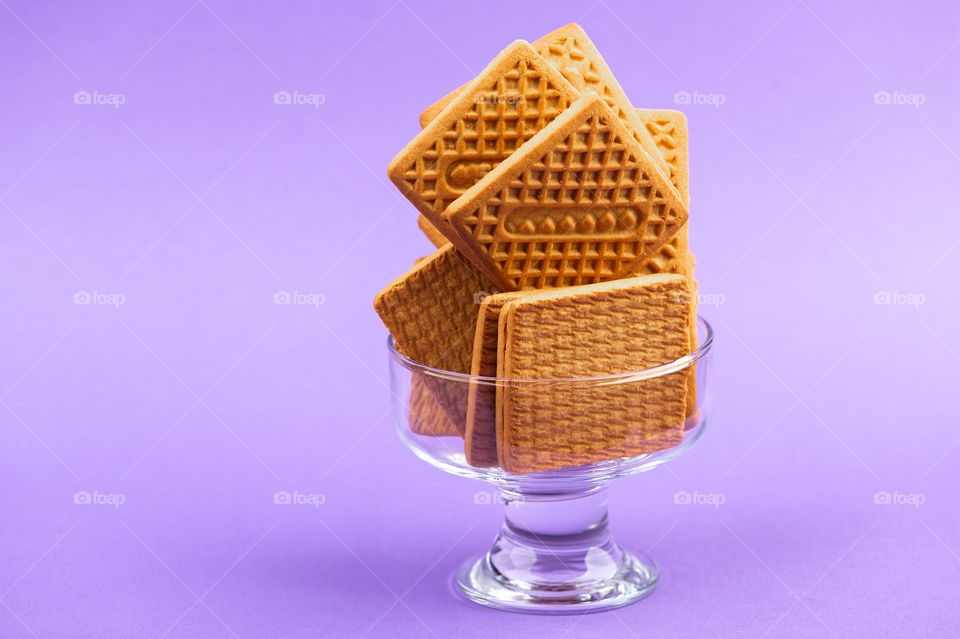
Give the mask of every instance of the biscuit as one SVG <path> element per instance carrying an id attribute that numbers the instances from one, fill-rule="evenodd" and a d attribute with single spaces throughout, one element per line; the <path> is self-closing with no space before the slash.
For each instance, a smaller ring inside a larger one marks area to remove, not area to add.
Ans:
<path id="1" fill-rule="evenodd" d="M 505 49 L 425 128 L 395 157 L 388 168 L 388 177 L 438 231 L 457 245 L 457 241 L 442 215 L 447 206 L 560 114 L 580 95 L 559 72 L 524 41 L 516 41 Z M 469 247 L 459 246 L 463 252 L 469 253 Z"/>
<path id="2" fill-rule="evenodd" d="M 689 209 L 689 175 L 688 132 L 686 118 L 683 112 L 671 110 L 658 110 L 637 108 L 636 112 L 652 137 L 659 152 L 667 163 L 671 182 L 677 189 L 679 195 Z M 652 273 L 669 272 L 687 274 L 692 284 L 693 276 L 694 259 L 688 248 L 688 225 L 685 225 L 658 253 L 650 257 L 638 273 Z M 419 228 L 438 249 L 449 241 L 421 214 L 418 219 Z"/>
<path id="3" fill-rule="evenodd" d="M 687 211 L 675 188 L 653 166 L 630 132 L 600 97 L 589 92 L 449 205 L 444 216 L 459 239 L 450 239 L 478 258 L 477 265 L 504 290 L 559 287 L 600 282 L 629 276 L 675 234 L 687 219 Z"/>
<path id="4" fill-rule="evenodd" d="M 638 114 L 649 130 L 658 148 L 670 167 L 671 180 L 688 208 L 690 203 L 689 180 L 689 161 L 688 130 L 686 118 L 682 112 L 671 110 L 636 109 Z M 695 259 L 689 248 L 688 232 L 689 220 L 675 236 L 637 269 L 637 274 L 674 273 L 683 275 L 687 280 L 691 295 L 691 321 L 689 329 L 689 353 L 698 349 L 697 324 L 698 286 L 694 276 Z M 696 416 L 696 384 L 693 369 L 688 382 L 688 416 Z"/>
<path id="5" fill-rule="evenodd" d="M 662 274 L 528 294 L 506 302 L 500 312 L 498 375 L 509 379 L 549 379 L 555 382 L 504 382 L 497 396 L 497 435 L 499 464 L 507 471 L 518 474 L 544 471 L 648 453 L 678 444 L 682 440 L 685 411 L 686 367 L 666 375 L 632 381 L 617 378 L 616 383 L 560 381 L 576 378 L 618 374 L 670 363 L 688 354 L 689 304 L 676 302 L 689 295 L 686 280 L 680 275 Z"/>
<path id="6" fill-rule="evenodd" d="M 659 156 L 653 139 L 638 117 L 629 99 L 596 47 L 579 24 L 571 23 L 552 31 L 532 43 L 533 48 L 557 68 L 568 81 L 579 91 L 592 91 L 601 96 L 611 108 L 627 125 L 643 148 L 666 178 L 669 168 Z M 420 123 L 424 128 L 468 85 L 464 85 L 434 103 L 421 114 Z"/>
<path id="7" fill-rule="evenodd" d="M 681 199 L 689 209 L 690 199 L 689 186 L 688 132 L 686 118 L 682 112 L 669 110 L 635 109 L 654 139 L 660 154 L 668 164 L 670 180 L 677 189 Z M 688 249 L 688 225 L 684 225 L 662 250 L 650 257 L 637 272 L 650 274 L 667 272 L 684 274 L 691 283 L 693 279 L 693 258 Z"/>
<path id="8" fill-rule="evenodd" d="M 429 387 L 423 374 L 415 372 L 411 374 L 410 395 L 408 413 L 408 417 L 411 429 L 416 434 L 428 436 L 453 436 L 462 435 L 461 430 L 448 414 Z"/>
<path id="9" fill-rule="evenodd" d="M 495 412 L 497 388 L 496 382 L 485 383 L 477 382 L 470 385 L 468 397 L 464 448 L 467 463 L 477 467 L 497 466 L 496 422 Z M 500 311 L 507 301 L 523 296 L 524 292 L 508 292 L 488 296 L 480 304 L 474 341 L 471 377 L 496 377 L 498 361 L 498 328 Z"/>
<path id="10" fill-rule="evenodd" d="M 456 252 L 454 246 L 448 245 L 422 260 L 379 293 L 374 303 L 376 311 L 394 338 L 398 350 L 411 359 L 426 366 L 459 373 L 470 373 L 478 301 L 497 288 Z M 462 435 L 465 429 L 467 384 L 415 373 L 419 375 Z"/>
<path id="11" fill-rule="evenodd" d="M 689 203 L 688 143 L 686 119 L 682 111 L 637 109 L 640 119 L 645 122 L 659 149 L 671 169 L 671 179 L 685 203 Z M 475 466 L 496 465 L 495 412 L 496 385 L 476 384 L 469 390 L 465 446 L 468 463 Z M 520 293 L 503 293 L 486 298 L 480 306 L 473 352 L 472 376 L 494 377 L 497 373 L 498 318 L 503 303 Z M 691 291 L 696 291 L 696 283 L 693 277 L 693 258 L 687 247 L 687 222 L 674 237 L 645 262 L 638 274 L 675 273 L 685 276 Z M 692 368 L 688 374 L 688 416 L 696 414 L 696 389 Z M 697 349 L 695 298 L 691 316 L 689 353 Z"/>

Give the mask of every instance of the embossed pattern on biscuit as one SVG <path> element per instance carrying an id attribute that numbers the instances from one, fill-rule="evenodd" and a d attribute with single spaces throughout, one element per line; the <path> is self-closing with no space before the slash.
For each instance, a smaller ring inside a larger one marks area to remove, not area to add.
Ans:
<path id="1" fill-rule="evenodd" d="M 616 374 L 645 369 L 673 361 L 687 354 L 687 328 L 690 311 L 686 281 L 680 275 L 654 275 L 580 287 L 533 293 L 505 303 L 500 313 L 500 374 L 506 378 L 561 379 Z M 537 472 L 637 455 L 670 447 L 682 441 L 685 412 L 686 371 L 643 380 L 588 384 L 581 382 L 505 383 L 497 395 L 499 464 L 512 473 Z"/>
<path id="2" fill-rule="evenodd" d="M 559 287 L 606 281 L 630 275 L 678 231 L 688 214 L 674 187 L 653 166 L 629 131 L 599 96 L 588 93 L 515 153 L 449 206 L 445 216 L 467 250 L 478 257 L 485 272 L 507 290 Z"/>
<path id="3" fill-rule="evenodd" d="M 670 110 L 637 109 L 637 113 L 650 132 L 658 148 L 670 167 L 672 182 L 689 208 L 690 202 L 688 132 L 686 118 L 682 112 Z M 686 278 L 691 291 L 691 317 L 689 329 L 689 349 L 692 353 L 698 347 L 697 331 L 698 285 L 694 276 L 695 259 L 689 248 L 688 230 L 690 224 L 688 220 L 674 237 L 639 267 L 636 274 L 677 273 Z M 692 368 L 688 373 L 687 415 L 691 416 L 696 413 L 696 383 L 695 372 Z"/>
<path id="4" fill-rule="evenodd" d="M 467 462 L 476 467 L 497 466 L 496 417 L 496 397 L 498 388 L 495 384 L 481 383 L 472 383 L 469 389 L 464 449 Z M 516 299 L 527 293 L 521 292 L 509 292 L 491 295 L 485 298 L 480 305 L 474 342 L 471 375 L 475 377 L 496 377 L 498 373 L 498 349 L 499 315 L 504 304 L 511 299 Z"/>
<path id="5" fill-rule="evenodd" d="M 579 92 L 590 90 L 601 96 L 618 116 L 622 118 L 641 145 L 667 177 L 669 169 L 666 163 L 657 152 L 657 147 L 649 132 L 638 118 L 628 98 L 594 44 L 578 24 L 572 23 L 550 32 L 532 43 L 533 48 L 558 69 L 563 77 Z M 464 85 L 441 98 L 425 109 L 420 116 L 420 125 L 425 127 L 464 89 Z"/>
<path id="6" fill-rule="evenodd" d="M 444 235 L 452 236 L 442 216 L 448 205 L 476 183 L 567 108 L 578 96 L 574 88 L 526 42 L 516 41 L 500 53 L 456 98 L 443 112 L 394 158 L 388 170 L 390 179 L 431 223 Z"/>
<path id="7" fill-rule="evenodd" d="M 375 309 L 392 335 L 400 352 L 419 363 L 447 371 L 470 373 L 478 300 L 497 289 L 495 284 L 481 274 L 450 244 L 415 264 L 413 268 L 386 287 L 375 299 Z M 423 374 L 423 381 L 461 433 L 465 430 L 467 394 L 466 384 L 450 382 Z"/>
<path id="8" fill-rule="evenodd" d="M 594 238 L 601 238 L 606 241 L 629 240 L 634 234 L 642 213 L 633 207 L 614 207 L 602 212 L 583 207 L 559 205 L 548 209 L 534 206 L 513 208 L 505 207 L 501 217 L 498 233 L 501 237 L 521 240 L 531 237 L 544 237 L 557 236 L 562 238 L 588 241 Z"/>
<path id="9" fill-rule="evenodd" d="M 689 167 L 686 119 L 683 113 L 677 111 L 661 110 L 637 109 L 637 113 L 653 136 L 659 150 L 670 168 L 671 180 L 684 202 L 689 206 Z M 693 276 L 694 259 L 689 250 L 688 239 L 688 222 L 658 251 L 640 265 L 636 274 L 671 273 L 678 273 L 687 277 L 689 285 L 696 285 Z"/>
<path id="10" fill-rule="evenodd" d="M 658 151 L 654 140 L 639 118 L 633 106 L 594 44 L 579 24 L 568 24 L 548 34 L 534 43 L 534 47 L 546 58 L 559 69 L 562 75 L 579 91 L 593 91 L 602 98 L 618 117 L 624 121 L 644 149 L 667 176 L 668 166 Z"/>
<path id="11" fill-rule="evenodd" d="M 664 158 L 670 171 L 670 179 L 684 202 L 689 208 L 689 178 L 686 117 L 680 111 L 644 109 L 637 108 L 636 112 L 652 137 L 659 153 Z M 670 273 L 680 273 L 693 277 L 693 256 L 688 252 L 688 224 L 682 227 L 672 239 L 646 261 L 638 270 L 637 274 Z M 422 214 L 418 220 L 418 225 L 431 242 L 438 248 L 449 242 Z"/>

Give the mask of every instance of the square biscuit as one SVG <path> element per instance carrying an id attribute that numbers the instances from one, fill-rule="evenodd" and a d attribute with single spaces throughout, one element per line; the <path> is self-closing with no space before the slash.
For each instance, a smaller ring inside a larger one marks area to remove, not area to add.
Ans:
<path id="1" fill-rule="evenodd" d="M 470 254 L 470 247 L 460 244 L 443 216 L 447 207 L 469 188 L 564 111 L 580 95 L 570 83 L 526 42 L 517 40 L 505 49 L 472 81 L 393 159 L 388 168 L 388 177 L 431 224 L 465 253 Z"/>
<path id="2" fill-rule="evenodd" d="M 560 287 L 600 282 L 628 276 L 676 234 L 687 219 L 687 209 L 669 180 L 656 170 L 631 133 L 600 97 L 588 92 L 532 138 L 449 205 L 443 215 L 460 240 L 453 240 L 478 258 L 477 265 L 504 290 Z"/>
<path id="3" fill-rule="evenodd" d="M 670 180 L 689 209 L 690 202 L 689 181 L 689 152 L 687 120 L 683 111 L 635 108 L 636 113 L 650 134 L 659 153 L 666 163 Z M 694 259 L 688 248 L 688 223 L 660 251 L 649 258 L 637 273 L 659 273 L 663 272 L 682 273 L 692 280 Z M 418 224 L 421 230 L 438 249 L 449 241 L 422 215 L 418 215 Z"/>
<path id="4" fill-rule="evenodd" d="M 452 245 L 447 245 L 420 261 L 380 292 L 374 301 L 375 310 L 394 338 L 398 350 L 414 361 L 433 368 L 460 373 L 470 373 L 478 300 L 497 290 L 494 284 L 460 255 Z M 419 375 L 461 433 L 465 431 L 467 384 L 415 373 Z"/>
<path id="5" fill-rule="evenodd" d="M 662 155 L 668 163 L 671 180 L 685 203 L 690 206 L 688 129 L 686 116 L 681 111 L 669 110 L 636 109 L 640 119 L 645 123 Z M 695 258 L 690 250 L 688 230 L 690 225 L 689 219 L 674 237 L 637 269 L 637 274 L 674 273 L 681 274 L 687 279 L 691 294 L 692 311 L 689 331 L 690 353 L 698 349 L 697 326 L 698 287 L 694 274 Z M 688 416 L 693 417 L 697 415 L 696 394 L 696 381 L 692 369 L 688 385 Z"/>
<path id="6" fill-rule="evenodd" d="M 469 389 L 467 409 L 465 437 L 465 455 L 468 463 L 476 467 L 497 466 L 496 417 L 496 397 L 498 390 L 497 381 L 488 383 L 472 383 Z M 495 378 L 498 373 L 498 333 L 500 311 L 507 301 L 523 296 L 525 292 L 508 292 L 488 296 L 480 304 L 474 341 L 471 376 Z"/>
<path id="7" fill-rule="evenodd" d="M 620 374 L 666 364 L 684 357 L 688 353 L 689 291 L 684 277 L 675 274 L 662 274 L 529 294 L 506 302 L 500 313 L 498 373 L 502 378 L 558 381 L 550 382 L 505 382 L 497 396 L 497 435 L 499 464 L 507 471 L 518 474 L 545 471 L 654 452 L 682 442 L 685 413 L 687 368 L 653 378 L 602 383 L 561 381 L 578 378 Z"/>
<path id="8" fill-rule="evenodd" d="M 567 80 L 579 91 L 592 91 L 601 96 L 616 114 L 623 119 L 641 145 L 657 165 L 658 169 L 667 177 L 669 168 L 656 152 L 656 145 L 650 134 L 638 117 L 627 96 L 597 48 L 580 25 L 570 23 L 547 34 L 532 43 L 533 48 L 558 69 Z M 438 100 L 423 111 L 420 117 L 420 126 L 425 127 L 468 85 L 464 85 Z"/>

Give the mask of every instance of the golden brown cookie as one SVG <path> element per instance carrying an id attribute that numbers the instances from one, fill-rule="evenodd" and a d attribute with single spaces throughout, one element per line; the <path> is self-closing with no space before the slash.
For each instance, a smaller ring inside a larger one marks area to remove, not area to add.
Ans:
<path id="1" fill-rule="evenodd" d="M 577 98 L 578 92 L 525 41 L 516 41 L 499 54 L 453 101 L 394 158 L 388 169 L 388 177 L 438 231 L 456 244 L 457 240 L 442 215 L 447 206 L 560 114 Z M 459 246 L 467 254 L 470 248 Z"/>
<path id="2" fill-rule="evenodd" d="M 635 109 L 652 136 L 660 154 L 666 161 L 670 170 L 670 178 L 684 203 L 689 207 L 690 198 L 689 183 L 688 132 L 686 118 L 682 112 L 670 110 Z M 665 245 L 663 249 L 645 261 L 638 273 L 681 273 L 693 281 L 693 256 L 689 253 L 688 242 L 687 224 Z"/>
<path id="3" fill-rule="evenodd" d="M 497 466 L 496 420 L 495 412 L 497 388 L 496 382 L 482 383 L 471 383 L 468 398 L 465 439 L 465 453 L 468 464 L 478 467 Z M 487 296 L 480 304 L 474 341 L 471 376 L 492 378 L 497 377 L 498 339 L 499 314 L 503 304 L 510 300 L 523 296 L 524 292 L 509 292 Z"/>
<path id="4" fill-rule="evenodd" d="M 636 109 L 638 114 L 647 127 L 670 169 L 671 180 L 689 209 L 690 202 L 689 181 L 689 161 L 688 130 L 686 117 L 681 111 L 669 110 Z M 697 327 L 698 286 L 694 275 L 695 259 L 689 247 L 688 231 L 690 224 L 689 220 L 672 239 L 641 265 L 636 274 L 673 273 L 684 275 L 690 288 L 692 309 L 689 331 L 690 353 L 698 349 Z M 688 417 L 697 415 L 695 375 L 691 372 L 688 387 Z"/>
<path id="5" fill-rule="evenodd" d="M 458 236 L 453 241 L 478 259 L 477 265 L 504 290 L 559 287 L 600 282 L 628 276 L 676 234 L 687 218 L 687 211 L 675 188 L 654 167 L 631 133 L 600 97 L 589 92 L 448 206 L 444 216 Z"/>
<path id="6" fill-rule="evenodd" d="M 575 23 L 571 23 L 552 31 L 532 43 L 533 48 L 557 68 L 568 81 L 579 91 L 592 91 L 601 96 L 619 117 L 625 122 L 645 151 L 649 154 L 659 170 L 667 177 L 668 168 L 657 152 L 656 146 L 648 131 L 638 117 L 628 98 L 607 64 L 582 27 Z M 421 114 L 420 123 L 424 128 L 464 89 L 464 85 L 434 103 Z"/>
<path id="7" fill-rule="evenodd" d="M 449 244 L 422 260 L 380 292 L 375 301 L 375 309 L 392 335 L 399 351 L 411 359 L 426 366 L 459 373 L 470 373 L 478 300 L 497 289 L 493 283 L 479 272 Z M 465 429 L 467 385 L 422 374 L 424 382 L 462 434 Z"/>
<path id="8" fill-rule="evenodd" d="M 689 292 L 684 277 L 671 273 L 533 293 L 505 302 L 499 317 L 499 376 L 516 379 L 565 379 L 619 374 L 670 363 L 688 354 Z M 497 395 L 497 433 L 499 464 L 512 473 L 538 472 L 653 452 L 678 444 L 683 438 L 687 368 L 667 375 L 617 383 L 552 382 L 506 383 Z"/>

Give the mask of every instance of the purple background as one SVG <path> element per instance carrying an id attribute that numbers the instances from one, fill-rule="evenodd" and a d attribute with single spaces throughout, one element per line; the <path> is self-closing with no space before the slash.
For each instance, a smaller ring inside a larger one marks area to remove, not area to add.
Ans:
<path id="1" fill-rule="evenodd" d="M 0 338 L 0 637 L 192 637 L 671 636 L 955 636 L 960 630 L 960 445 L 952 403 L 960 341 L 957 330 L 960 11 L 955 3 L 784 1 L 747 3 L 487 2 L 481 10 L 426 2 L 264 3 L 211 0 L 139 3 L 37 3 L 1 0 L 0 302 L 4 323 Z M 448 576 L 465 557 L 487 546 L 500 521 L 499 507 L 482 504 L 487 487 L 431 469 L 403 448 L 389 423 L 384 331 L 371 306 L 375 292 L 429 250 L 411 208 L 385 180 L 385 164 L 416 132 L 420 108 L 478 72 L 503 46 L 576 20 L 584 24 L 637 106 L 674 108 L 678 91 L 691 95 L 692 229 L 705 315 L 717 327 L 714 422 L 699 447 L 671 466 L 613 486 L 613 524 L 622 542 L 655 556 L 665 575 L 653 597 L 619 612 L 576 618 L 540 618 L 485 611 L 452 597 Z M 324 496 L 319 507 L 273 504 L 277 490 Z M 323 304 L 273 304 L 277 291 L 316 294 Z M 123 500 L 122 506 L 73 503 L 78 490 Z M 277 90 L 315 96 L 316 104 L 274 104 Z M 681 490 L 718 505 L 674 503 Z M 75 104 L 77 91 L 89 91 L 92 104 Z M 94 303 L 73 303 L 84 290 Z"/>

